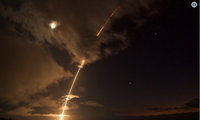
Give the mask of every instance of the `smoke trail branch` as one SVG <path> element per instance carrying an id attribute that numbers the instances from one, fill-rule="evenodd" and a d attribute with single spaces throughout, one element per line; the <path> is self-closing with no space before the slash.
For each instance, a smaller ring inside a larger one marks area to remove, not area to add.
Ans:
<path id="1" fill-rule="evenodd" d="M 106 25 L 109 21 L 110 19 L 120 7 L 120 4 L 115 10 L 106 21 L 99 31 L 96 36 L 99 36 L 102 31 Z"/>

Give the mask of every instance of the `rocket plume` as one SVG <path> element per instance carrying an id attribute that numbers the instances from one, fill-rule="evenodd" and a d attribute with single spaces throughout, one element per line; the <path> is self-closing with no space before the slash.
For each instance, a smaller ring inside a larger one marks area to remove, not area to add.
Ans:
<path id="1" fill-rule="evenodd" d="M 69 97 L 71 93 L 73 87 L 76 80 L 81 68 L 83 68 L 83 66 L 85 62 L 85 60 L 82 60 L 82 61 L 81 65 L 80 65 L 75 77 L 71 86 L 68 94 L 66 98 L 66 99 L 62 113 L 60 116 L 61 116 L 60 120 L 63 120 L 64 112 L 66 108 L 67 103 L 69 99 Z"/>
<path id="2" fill-rule="evenodd" d="M 115 10 L 106 21 L 99 31 L 96 36 L 99 36 L 101 32 L 104 28 L 107 23 L 108 23 L 110 19 L 120 7 L 119 5 Z"/>

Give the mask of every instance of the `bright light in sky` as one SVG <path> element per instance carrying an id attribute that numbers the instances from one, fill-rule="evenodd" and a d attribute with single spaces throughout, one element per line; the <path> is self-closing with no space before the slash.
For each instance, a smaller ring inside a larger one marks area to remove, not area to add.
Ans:
<path id="1" fill-rule="evenodd" d="M 66 115 L 60 114 L 61 117 L 62 115 L 62 117 Z"/>
<path id="2" fill-rule="evenodd" d="M 62 118 L 59 120 L 63 120 L 63 117 L 71 117 L 68 115 L 60 114 L 59 116 Z"/>
<path id="3" fill-rule="evenodd" d="M 53 21 L 48 25 L 52 28 L 50 29 L 55 29 L 57 27 L 58 23 L 55 21 Z"/>
<path id="4" fill-rule="evenodd" d="M 52 30 L 53 29 L 57 26 L 53 23 L 51 25 Z"/>

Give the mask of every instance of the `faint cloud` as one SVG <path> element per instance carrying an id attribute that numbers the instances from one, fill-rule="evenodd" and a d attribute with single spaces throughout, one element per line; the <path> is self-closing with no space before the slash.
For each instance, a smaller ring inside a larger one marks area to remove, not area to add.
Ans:
<path id="1" fill-rule="evenodd" d="M 77 89 L 81 92 L 85 92 L 86 89 L 87 88 L 82 86 Z"/>
<path id="2" fill-rule="evenodd" d="M 38 99 L 32 99 L 29 101 L 25 101 L 28 102 L 24 105 L 19 105 L 13 109 L 11 109 L 6 112 L 5 112 L 3 108 L 2 111 L 6 114 L 14 115 L 25 116 L 53 116 L 55 117 L 60 115 L 58 114 L 54 114 L 52 113 L 57 113 L 63 110 L 65 101 L 66 100 L 64 96 L 63 95 L 61 99 L 56 99 L 55 101 L 52 97 L 52 95 L 48 95 L 50 96 L 41 96 L 36 98 Z M 79 106 L 76 102 L 70 101 L 67 105 L 65 109 L 65 110 L 69 110 L 78 109 L 79 107 Z M 71 99 L 74 98 L 79 98 L 79 96 L 75 95 L 71 95 Z"/>
<path id="3" fill-rule="evenodd" d="M 169 108 L 171 107 L 167 108 L 163 108 L 156 107 L 152 108 L 148 108 L 148 110 L 157 111 L 157 112 L 164 111 L 178 110 L 183 109 L 181 107 L 177 107 Z"/>
<path id="4" fill-rule="evenodd" d="M 166 108 L 155 107 L 153 108 L 148 108 L 148 110 L 153 112 L 155 113 L 150 113 L 154 115 L 165 114 L 172 114 L 183 113 L 194 112 L 198 112 L 199 110 L 199 99 L 197 98 L 195 99 L 194 99 L 186 103 L 180 107 L 174 107 L 170 108 L 172 107 Z"/>
<path id="5" fill-rule="evenodd" d="M 66 106 L 66 110 L 78 109 L 79 107 L 79 105 L 77 103 L 71 102 Z M 63 108 L 62 109 L 63 111 Z"/>
<path id="6" fill-rule="evenodd" d="M 150 110 L 160 112 L 160 111 L 164 111 L 179 110 L 186 110 L 192 108 L 199 108 L 199 99 L 197 98 L 194 99 L 188 102 L 183 105 L 181 106 L 183 107 L 177 107 L 169 108 L 171 107 L 167 108 L 161 108 L 157 107 L 151 108 L 147 108 Z"/>
<path id="7" fill-rule="evenodd" d="M 76 98 L 76 99 L 81 98 L 81 96 L 72 94 L 69 95 L 71 96 L 69 96 L 67 105 L 65 109 L 68 110 L 74 109 L 78 109 L 79 107 L 79 105 L 75 102 L 72 100 Z M 66 102 L 66 99 L 68 95 L 65 95 L 60 98 L 62 99 L 58 99 L 58 103 L 61 104 L 60 108 L 58 109 L 63 110 L 65 102 Z"/>
<path id="8" fill-rule="evenodd" d="M 22 105 L 22 107 L 12 110 L 6 113 L 12 115 L 26 116 L 32 116 L 31 112 L 35 111 L 33 109 L 28 107 L 23 107 Z"/>
<path id="9" fill-rule="evenodd" d="M 70 100 L 76 98 L 80 98 L 81 96 L 76 95 L 72 94 L 70 94 L 68 98 L 68 100 Z M 64 102 L 65 101 L 68 95 L 65 95 L 60 98 L 63 98 Z"/>
<path id="10" fill-rule="evenodd" d="M 31 98 L 34 95 L 42 91 L 47 91 L 47 87 L 51 85 L 67 79 L 73 75 L 69 70 L 65 71 L 63 67 L 58 65 L 58 63 L 52 58 L 52 54 L 49 50 L 49 45 L 56 47 L 61 50 L 66 49 L 71 56 L 72 62 L 80 62 L 84 57 L 87 63 L 92 63 L 102 58 L 126 49 L 129 45 L 129 41 L 126 37 L 126 30 L 124 30 L 120 33 L 115 33 L 111 28 L 112 19 L 98 38 L 96 34 L 113 11 L 119 5 L 118 1 L 113 0 L 111 1 L 95 1 L 91 0 L 87 1 L 65 1 L 61 0 L 57 1 L 53 0 L 35 1 L 23 1 L 15 1 L 21 4 L 15 8 L 12 5 L 13 0 L 6 3 L 4 1 L 0 1 L 0 18 L 3 22 L 5 31 L 9 33 L 9 35 L 5 34 L 0 34 L 0 55 L 1 57 L 0 62 L 2 66 L 0 68 L 0 99 L 7 101 L 8 104 L 16 107 L 16 109 L 8 111 L 9 114 L 22 115 L 39 115 L 37 111 L 37 107 L 40 108 L 45 107 L 54 109 L 55 113 L 58 108 L 61 109 L 65 100 L 66 95 L 55 101 L 52 95 L 42 96 Z M 140 18 L 140 6 L 142 6 L 149 11 L 144 16 L 157 14 L 157 10 L 150 10 L 152 7 L 152 2 L 146 1 L 139 1 L 136 5 L 134 0 L 129 1 L 127 0 L 116 13 L 113 18 L 117 16 L 118 18 L 124 15 L 133 15 L 130 19 L 134 19 L 133 22 L 138 23 L 140 27 L 146 22 L 146 18 L 137 19 L 135 18 Z M 70 95 L 69 99 L 70 99 L 67 109 L 75 109 L 79 108 L 78 104 L 71 100 L 75 98 L 80 98 L 80 96 L 74 95 Z M 98 107 L 103 107 L 103 105 L 95 101 L 89 101 L 80 103 L 83 105 Z M 56 20 L 59 27 L 53 30 L 50 28 L 49 23 Z M 83 92 L 87 88 L 81 87 L 78 89 Z M 20 107 L 22 103 L 27 105 L 23 107 Z M 101 47 L 105 44 L 105 48 Z M 50 111 L 44 111 L 48 113 Z"/>
<path id="11" fill-rule="evenodd" d="M 30 97 L 38 92 L 45 91 L 46 91 L 46 88 L 52 84 L 56 84 L 57 83 L 61 80 L 65 80 L 73 75 L 70 71 L 65 71 L 63 67 L 59 66 L 52 57 L 50 52 L 44 48 L 44 47 L 36 42 L 37 43 L 34 43 L 26 41 L 24 42 L 19 39 L 17 40 L 13 40 L 14 36 L 10 37 L 4 35 L 0 37 L 1 41 L 0 42 L 0 56 L 4 59 L 0 59 L 1 66 L 0 69 L 0 80 L 1 78 L 0 85 L 0 98 L 6 101 L 10 104 L 13 105 L 17 105 L 21 102 L 31 102 Z M 43 98 L 44 100 L 41 99 L 43 102 L 48 99 L 50 99 L 50 97 L 46 97 L 48 98 Z"/>
<path id="12" fill-rule="evenodd" d="M 156 107 L 140 110 L 129 111 L 125 110 L 127 111 L 114 111 L 114 113 L 118 116 L 143 116 L 160 115 L 164 115 L 177 114 L 186 113 L 195 112 L 199 112 L 199 108 L 198 105 L 199 99 L 197 98 L 194 99 L 188 102 L 181 106 L 177 107 L 170 107 L 166 108 Z"/>
<path id="13" fill-rule="evenodd" d="M 194 99 L 184 104 L 183 107 L 188 108 L 199 108 L 199 99 L 197 98 Z"/>
<path id="14" fill-rule="evenodd" d="M 80 104 L 89 106 L 98 107 L 103 107 L 103 105 L 95 101 L 89 101 L 85 102 L 81 102 Z"/>
<path id="15" fill-rule="evenodd" d="M 57 1 L 53 0 L 46 0 L 40 1 L 34 0 L 36 1 L 18 1 L 20 4 L 17 9 L 13 8 L 12 3 L 4 5 L 6 4 L 0 1 L 1 4 L 0 9 L 0 13 L 5 20 L 4 20 L 7 24 L 10 31 L 17 33 L 20 37 L 28 37 L 40 42 L 41 44 L 47 43 L 60 49 L 66 49 L 71 54 L 71 58 L 72 62 L 80 62 L 84 58 L 86 61 L 86 63 L 92 63 L 102 58 L 121 51 L 126 49 L 129 45 L 129 41 L 126 35 L 126 29 L 122 30 L 122 33 L 117 33 L 113 31 L 111 26 L 115 19 L 113 18 L 119 18 L 123 16 L 128 15 L 130 19 L 133 19 L 133 23 L 137 23 L 133 27 L 139 26 L 140 27 L 146 22 L 147 18 L 159 13 L 154 4 L 154 0 L 124 0 L 119 2 L 114 0 L 108 1 L 107 0 L 101 1 L 96 1 L 88 0 L 83 2 L 77 1 L 65 1 L 61 0 Z M 96 35 L 102 26 L 111 14 L 120 4 L 120 7 L 109 22 L 105 27 L 100 36 L 98 38 Z M 53 31 L 50 27 L 54 28 L 58 25 L 60 26 L 55 29 Z M 106 48 L 102 49 L 103 44 L 107 45 Z M 115 47 L 108 45 L 109 44 L 115 44 Z M 50 24 L 53 22 L 55 24 Z"/>
<path id="16" fill-rule="evenodd" d="M 53 97 L 54 96 L 50 95 L 48 96 L 42 96 L 37 99 L 31 99 L 29 103 L 29 106 L 34 107 L 45 107 L 58 108 L 59 106 L 58 101 L 57 100 L 53 100 L 52 96 Z"/>
<path id="17" fill-rule="evenodd" d="M 11 115 L 24 116 L 43 116 L 56 117 L 60 117 L 60 114 L 55 114 L 51 113 L 47 114 L 32 114 L 33 111 L 34 113 L 34 109 L 27 107 L 23 107 L 22 105 L 22 107 L 12 110 L 6 113 L 7 114 Z M 66 115 L 64 116 L 70 117 L 70 115 Z"/>

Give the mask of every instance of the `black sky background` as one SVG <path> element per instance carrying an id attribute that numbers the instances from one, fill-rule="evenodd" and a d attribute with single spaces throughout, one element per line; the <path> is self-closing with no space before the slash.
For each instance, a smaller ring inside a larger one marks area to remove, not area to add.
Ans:
<path id="1" fill-rule="evenodd" d="M 98 101 L 102 101 L 103 104 L 110 107 L 114 110 L 122 110 L 127 111 L 138 108 L 153 107 L 169 107 L 183 105 L 184 101 L 188 101 L 194 98 L 198 98 L 199 91 L 198 70 L 198 41 L 199 31 L 197 26 L 199 25 L 198 17 L 197 15 L 199 10 L 191 9 L 190 4 L 191 1 L 180 1 L 167 1 L 163 2 L 164 6 L 160 6 L 161 12 L 158 16 L 152 18 L 148 18 L 147 23 L 143 26 L 139 28 L 134 27 L 135 25 L 131 21 L 131 15 L 126 15 L 121 18 L 114 21 L 112 25 L 113 29 L 117 31 L 123 29 L 127 29 L 131 45 L 128 49 L 116 55 L 109 56 L 109 58 L 99 61 L 91 65 L 86 66 L 82 72 L 82 77 L 78 84 L 89 85 L 87 93 L 87 97 Z M 85 78 L 86 74 L 88 78 Z"/>
<path id="2" fill-rule="evenodd" d="M 134 36 L 130 34 L 131 43 L 131 47 L 124 51 L 116 55 L 113 55 L 106 59 L 85 67 L 81 74 L 83 74 L 83 79 L 84 79 L 85 74 L 91 74 L 88 78 L 90 86 L 94 86 L 90 89 L 95 89 L 94 93 L 99 99 L 107 101 L 107 97 L 111 95 L 116 97 L 108 98 L 115 103 L 119 104 L 121 100 L 126 100 L 127 106 L 120 104 L 126 108 L 132 103 L 134 99 L 139 99 L 140 102 L 150 102 L 152 97 L 152 102 L 163 102 L 162 105 L 166 102 L 177 100 L 183 102 L 182 100 L 197 97 L 198 93 L 198 20 L 198 16 L 194 16 L 199 12 L 197 11 L 193 13 L 194 9 L 190 9 L 189 1 L 183 2 L 177 1 L 173 4 L 170 2 L 164 5 L 171 5 L 163 9 L 163 12 L 156 18 L 151 19 L 142 27 L 135 30 L 129 27 L 128 31 L 134 31 Z M 126 25 L 130 20 L 125 18 L 126 16 L 122 20 L 125 26 L 130 26 L 130 24 Z M 82 80 L 77 84 L 86 82 L 88 80 Z M 178 3 L 181 4 L 179 8 L 175 8 Z M 87 73 L 87 69 L 91 69 Z M 98 96 L 102 95 L 102 97 Z"/>
<path id="3" fill-rule="evenodd" d="M 86 64 L 81 71 L 73 90 L 72 94 L 82 96 L 79 98 L 75 98 L 69 101 L 69 106 L 73 107 L 76 104 L 80 107 L 76 109 L 67 110 L 67 113 L 75 117 L 70 119 L 135 119 L 129 116 L 153 115 L 166 114 L 158 117 L 134 118 L 137 119 L 167 119 L 170 115 L 167 114 L 176 114 L 169 119 L 176 118 L 178 119 L 189 118 L 197 119 L 197 114 L 193 113 L 185 115 L 190 117 L 183 117 L 184 115 L 177 114 L 175 113 L 194 112 L 198 111 L 192 111 L 200 106 L 197 103 L 199 96 L 199 8 L 191 8 L 191 0 L 163 0 L 162 2 L 154 1 L 151 7 L 157 11 L 152 15 L 149 14 L 150 9 L 146 9 L 142 7 L 138 7 L 139 13 L 138 15 L 134 15 L 135 9 L 131 9 L 117 17 L 112 18 L 111 21 L 102 33 L 99 38 L 94 38 L 97 40 L 102 40 L 104 35 L 108 36 L 116 33 L 125 36 L 129 44 L 127 48 L 121 50 L 123 42 L 117 38 L 112 38 L 116 41 L 101 44 L 102 52 L 103 53 L 103 48 L 109 48 L 112 54 L 108 56 L 104 56 L 100 59 L 90 64 Z M 59 65 L 63 67 L 65 71 L 69 70 L 74 75 L 77 70 L 76 63 L 71 64 L 71 53 L 65 49 L 61 49 L 47 42 L 45 44 L 51 53 L 52 57 L 56 62 Z M 37 94 L 44 96 L 52 95 L 52 100 L 55 100 L 66 94 L 73 79 L 73 77 L 64 80 L 56 81 L 58 84 L 52 84 L 46 87 L 49 92 L 41 91 Z M 0 103 L 0 112 L 3 111 L 0 115 L 3 117 L 12 117 L 23 120 L 28 119 L 41 119 L 45 117 L 21 117 L 6 113 L 10 110 L 17 108 L 9 106 L 2 100 Z M 54 110 L 39 106 L 41 107 L 31 107 L 36 110 L 31 114 L 46 114 L 56 112 Z M 1 35 L 8 32 L 4 29 L 8 26 L 3 24 L 6 21 L 1 17 L 1 23 L 4 27 L 1 31 Z M 87 101 L 93 101 L 100 104 L 95 106 L 87 106 Z M 126 1 L 118 1 L 126 5 Z M 21 103 L 19 106 L 27 106 Z M 58 118 L 48 118 L 53 120 Z M 37 98 L 37 95 L 31 97 Z M 55 113 L 59 114 L 60 110 Z M 135 22 L 136 19 L 140 22 Z"/>

